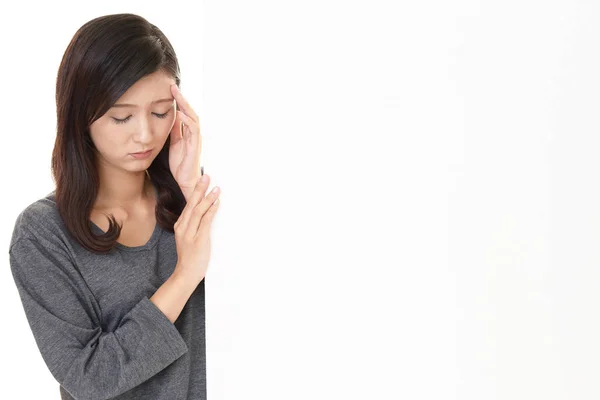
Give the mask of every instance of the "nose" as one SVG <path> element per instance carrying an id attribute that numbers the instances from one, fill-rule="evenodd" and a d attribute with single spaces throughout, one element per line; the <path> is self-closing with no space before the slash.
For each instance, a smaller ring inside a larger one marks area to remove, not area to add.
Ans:
<path id="1" fill-rule="evenodd" d="M 139 143 L 146 144 L 151 143 L 153 135 L 152 132 L 152 128 L 149 117 L 143 117 L 139 119 L 139 123 L 134 135 L 135 141 Z"/>

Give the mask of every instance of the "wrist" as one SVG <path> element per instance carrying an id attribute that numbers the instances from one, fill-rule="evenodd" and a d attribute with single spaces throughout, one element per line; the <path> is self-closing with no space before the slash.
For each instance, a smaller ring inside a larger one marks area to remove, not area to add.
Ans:
<path id="1" fill-rule="evenodd" d="M 185 270 L 177 264 L 174 271 L 171 276 L 170 280 L 171 278 L 178 285 L 185 287 L 194 288 L 205 278 L 196 276 Z"/>

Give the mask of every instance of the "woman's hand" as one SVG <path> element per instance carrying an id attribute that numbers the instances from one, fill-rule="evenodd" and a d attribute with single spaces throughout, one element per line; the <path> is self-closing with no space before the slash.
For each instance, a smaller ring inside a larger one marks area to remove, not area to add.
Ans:
<path id="1" fill-rule="evenodd" d="M 211 252 L 211 230 L 212 222 L 220 204 L 220 188 L 216 185 L 209 194 L 205 195 L 210 182 L 210 177 L 206 174 L 193 187 L 189 202 L 187 203 L 178 219 L 174 225 L 174 233 L 178 258 L 174 273 L 182 275 L 188 280 L 198 283 L 205 277 L 209 264 Z"/>
<path id="2" fill-rule="evenodd" d="M 202 138 L 200 134 L 199 118 L 187 101 L 183 96 L 176 85 L 172 85 L 171 90 L 176 101 L 177 106 L 176 115 L 176 119 L 170 134 L 169 163 L 170 170 L 183 193 L 187 203 L 188 203 L 201 176 L 200 163 L 200 158 L 202 147 Z"/>

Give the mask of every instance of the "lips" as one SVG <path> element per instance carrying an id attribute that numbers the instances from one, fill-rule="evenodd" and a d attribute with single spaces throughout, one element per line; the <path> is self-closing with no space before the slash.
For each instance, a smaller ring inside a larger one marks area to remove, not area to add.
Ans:
<path id="1" fill-rule="evenodd" d="M 153 149 L 151 149 L 147 151 L 142 153 L 138 152 L 139 153 L 130 153 L 131 157 L 137 159 L 145 159 L 150 158 L 153 152 Z"/>

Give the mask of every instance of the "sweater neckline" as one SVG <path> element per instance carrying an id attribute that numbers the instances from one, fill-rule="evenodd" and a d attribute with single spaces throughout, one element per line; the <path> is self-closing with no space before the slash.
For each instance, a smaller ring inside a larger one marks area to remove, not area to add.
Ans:
<path id="1" fill-rule="evenodd" d="M 157 221 L 156 223 L 153 232 L 149 240 L 145 244 L 138 246 L 127 246 L 121 243 L 117 242 L 115 243 L 115 247 L 119 249 L 125 251 L 141 251 L 148 250 L 154 247 L 158 241 L 161 233 L 161 228 Z M 92 227 L 97 230 L 101 234 L 106 234 L 100 227 L 90 220 Z"/>

